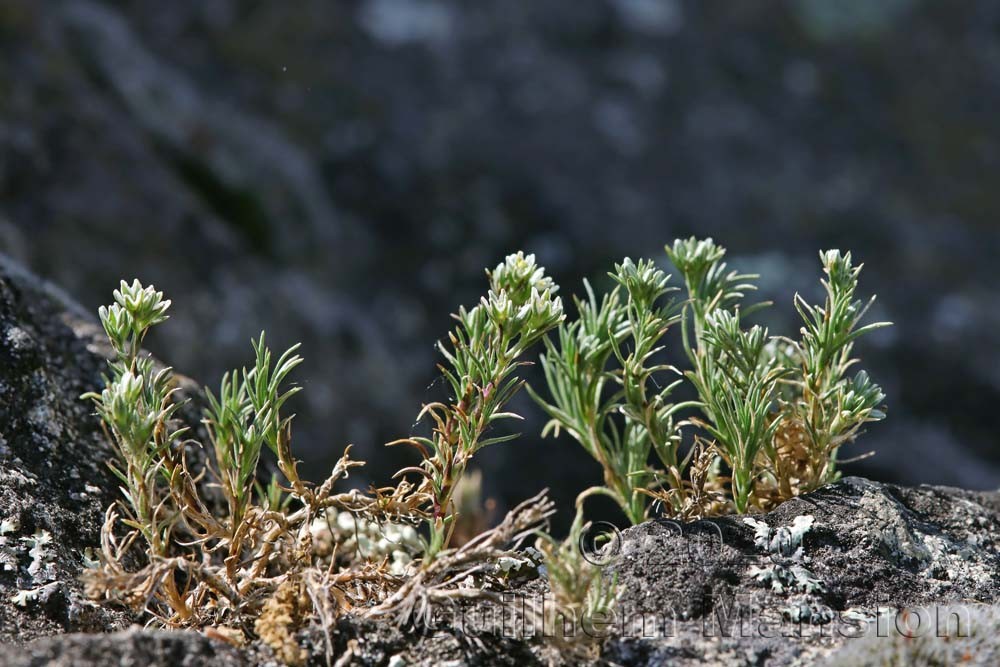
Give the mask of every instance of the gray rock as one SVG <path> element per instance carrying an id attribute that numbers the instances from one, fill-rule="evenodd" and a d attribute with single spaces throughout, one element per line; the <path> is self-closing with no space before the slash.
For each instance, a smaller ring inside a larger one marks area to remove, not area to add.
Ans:
<path id="1" fill-rule="evenodd" d="M 112 453 L 95 416 L 79 396 L 99 384 L 105 360 L 94 342 L 95 325 L 83 319 L 78 308 L 52 287 L 19 271 L 6 260 L 0 261 L 0 522 L 0 639 L 24 641 L 38 636 L 79 630 L 98 631 L 121 627 L 125 616 L 85 600 L 78 579 L 86 558 L 86 550 L 99 544 L 99 528 L 117 485 L 104 463 Z"/>
<path id="2" fill-rule="evenodd" d="M 882 610 L 881 624 L 893 627 L 902 609 L 930 608 L 932 613 L 967 604 L 975 617 L 975 605 L 996 605 L 1000 596 L 1000 494 L 972 492 L 940 486 L 901 487 L 850 477 L 808 495 L 788 501 L 769 514 L 750 518 L 769 531 L 776 548 L 766 549 L 755 542 L 756 529 L 737 516 L 683 525 L 667 521 L 651 521 L 623 532 L 620 551 L 612 567 L 623 589 L 619 610 L 625 621 L 659 628 L 666 637 L 642 637 L 641 628 L 626 630 L 627 639 L 610 642 L 607 653 L 614 661 L 652 665 L 669 657 L 678 664 L 700 664 L 709 658 L 730 664 L 808 664 L 837 647 L 881 640 L 861 637 Z M 787 530 L 801 517 L 812 517 L 812 524 L 798 545 Z M 994 623 L 995 613 L 976 616 Z"/>
<path id="3" fill-rule="evenodd" d="M 157 631 L 130 630 L 98 635 L 77 634 L 38 640 L 21 649 L 0 651 L 0 658 L 7 667 L 91 667 L 135 666 L 152 667 L 243 667 L 250 664 L 243 653 L 224 643 L 211 640 L 198 633 Z"/>

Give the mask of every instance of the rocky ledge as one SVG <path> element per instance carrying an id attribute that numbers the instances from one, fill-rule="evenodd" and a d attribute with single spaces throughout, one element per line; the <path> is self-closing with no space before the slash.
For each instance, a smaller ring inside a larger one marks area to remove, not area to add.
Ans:
<path id="1" fill-rule="evenodd" d="M 616 616 L 585 624 L 600 646 L 600 661 L 621 665 L 696 664 L 792 665 L 797 664 L 1000 664 L 998 596 L 1000 589 L 1000 494 L 927 486 L 908 488 L 849 477 L 759 516 L 721 518 L 686 524 L 657 519 L 626 530 L 591 558 L 618 580 L 621 594 Z M 104 464 L 111 453 L 96 419 L 79 395 L 99 384 L 105 358 L 95 322 L 54 288 L 3 261 L 0 265 L 0 642 L 0 663 L 11 665 L 273 665 L 276 659 L 262 646 L 235 647 L 214 634 L 141 630 L 127 611 L 95 604 L 84 597 L 78 578 L 98 540 L 100 521 L 116 487 Z M 467 613 L 423 631 L 343 617 L 329 634 L 305 631 L 300 636 L 312 663 L 344 665 L 539 664 L 579 661 L 529 628 L 501 622 L 485 633 L 466 625 Z M 544 581 L 523 588 L 524 596 L 544 595 Z"/>

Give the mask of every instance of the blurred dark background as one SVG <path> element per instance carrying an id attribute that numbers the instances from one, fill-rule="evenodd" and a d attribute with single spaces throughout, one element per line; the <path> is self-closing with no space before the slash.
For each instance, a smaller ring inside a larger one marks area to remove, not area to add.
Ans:
<path id="1" fill-rule="evenodd" d="M 438 398 L 432 342 L 446 334 L 456 306 L 475 302 L 485 286 L 483 271 L 517 248 L 536 253 L 569 296 L 626 254 L 664 259 L 662 245 L 681 235 L 712 236 L 729 247 L 732 265 L 763 273 L 762 292 L 778 301 L 767 322 L 790 334 L 797 330 L 790 298 L 795 290 L 816 294 L 819 248 L 851 249 L 865 263 L 862 292 L 879 294 L 878 316 L 897 325 L 865 340 L 857 350 L 889 396 L 889 415 L 846 454 L 878 453 L 847 470 L 885 480 L 995 488 L 1000 484 L 1000 364 L 998 279 L 1000 192 L 1000 3 L 854 0 L 733 3 L 668 0 L 540 0 L 526 3 L 449 0 L 304 0 L 286 3 L 240 0 L 2 1 L 0 15 L 0 250 L 65 288 L 90 310 L 105 302 L 121 277 L 153 282 L 174 300 L 173 319 L 149 340 L 151 350 L 203 384 L 249 359 L 249 339 L 265 327 L 275 347 L 301 340 L 307 361 L 297 376 L 308 390 L 297 400 L 296 448 L 314 478 L 321 478 L 349 441 L 370 464 L 366 475 L 381 483 L 410 455 L 381 445 L 410 431 L 421 402 Z M 526 398 L 515 407 L 528 417 L 523 440 L 483 452 L 485 491 L 505 505 L 549 485 L 564 506 L 600 473 L 572 441 L 538 439 L 539 413 Z"/>

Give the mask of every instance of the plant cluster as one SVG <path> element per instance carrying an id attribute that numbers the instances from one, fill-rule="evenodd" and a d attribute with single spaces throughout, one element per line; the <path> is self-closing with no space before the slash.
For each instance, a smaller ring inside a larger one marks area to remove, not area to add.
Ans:
<path id="1" fill-rule="evenodd" d="M 295 633 L 310 621 L 328 629 L 345 613 L 420 622 L 442 604 L 476 597 L 498 603 L 514 572 L 538 567 L 540 558 L 517 551 L 533 535 L 554 602 L 543 622 L 570 618 L 575 629 L 587 618 L 611 612 L 617 587 L 580 553 L 583 499 L 598 493 L 611 497 L 633 524 L 644 520 L 654 503 L 681 518 L 761 509 L 837 478 L 837 450 L 855 438 L 863 424 L 882 418 L 882 393 L 863 371 L 849 377 L 854 340 L 884 323 L 860 324 L 871 303 L 855 299 L 859 267 L 838 251 L 823 252 L 826 298 L 820 306 L 794 299 L 804 323 L 800 340 L 769 336 L 766 329 L 741 323 L 757 306 L 742 305 L 755 277 L 727 270 L 721 246 L 689 238 L 666 249 L 687 287 L 685 298 L 653 261 L 626 259 L 615 267 L 612 290 L 600 296 L 584 281 L 585 299 L 575 299 L 578 317 L 567 322 L 557 286 L 529 254 L 515 253 L 488 273 L 489 290 L 473 308 L 459 308 L 454 329 L 438 345 L 447 397 L 424 406 L 418 417 L 429 431 L 389 443 L 413 446 L 420 461 L 397 472 L 394 486 L 334 491 L 357 465 L 347 449 L 326 480 L 317 485 L 301 477 L 291 447 L 292 418 L 286 407 L 300 389 L 287 383 L 302 361 L 297 346 L 273 356 L 263 333 L 253 342 L 253 365 L 223 375 L 218 391 L 204 390 L 201 428 L 189 429 L 180 418 L 185 405 L 178 379 L 141 350 L 148 331 L 166 320 L 170 302 L 151 286 L 122 282 L 111 304 L 98 312 L 113 351 L 103 389 L 84 396 L 92 401 L 114 447 L 111 469 L 120 482 L 121 498 L 107 510 L 98 560 L 84 576 L 91 595 L 131 605 L 164 626 L 201 628 L 236 642 L 257 636 L 289 665 L 306 660 Z M 507 406 L 524 384 L 518 373 L 530 348 L 545 341 L 541 362 L 550 396 L 528 388 L 550 417 L 546 432 L 568 432 L 604 468 L 604 485 L 583 491 L 569 538 L 560 542 L 543 531 L 554 507 L 543 492 L 523 502 L 488 530 L 469 509 L 478 499 L 478 479 L 469 464 L 481 449 L 517 438 L 494 427 L 517 416 Z M 680 328 L 686 371 L 668 363 L 666 340 L 672 328 Z M 691 401 L 673 398 L 685 382 L 693 388 Z M 697 429 L 690 444 L 681 439 L 685 427 Z"/>
<path id="2" fill-rule="evenodd" d="M 285 402 L 296 390 L 281 391 L 282 382 L 301 360 L 289 349 L 273 366 L 263 335 L 255 345 L 255 367 L 225 375 L 218 396 L 207 390 L 204 425 L 212 445 L 212 457 L 205 457 L 200 443 L 187 438 L 188 428 L 177 427 L 176 415 L 185 402 L 173 400 L 180 390 L 170 368 L 157 368 L 152 358 L 140 351 L 149 328 L 166 320 L 170 302 L 152 287 L 123 283 L 114 293 L 115 303 L 98 311 L 114 353 L 103 391 L 84 395 L 93 401 L 115 447 L 116 459 L 108 464 L 121 483 L 122 498 L 107 511 L 98 566 L 85 576 L 92 595 L 112 597 L 142 608 L 167 626 L 238 624 L 253 616 L 285 581 L 294 579 L 305 561 L 311 519 L 331 507 L 362 513 L 386 510 L 373 500 L 354 493 L 332 494 L 332 485 L 357 464 L 344 456 L 325 484 L 313 489 L 300 479 L 288 446 L 291 418 L 281 414 Z M 262 486 L 257 479 L 258 462 L 264 445 L 274 453 L 285 482 Z M 140 554 L 145 566 L 135 572 L 126 567 Z M 399 503 L 388 511 L 416 512 Z M 199 464 L 188 464 L 192 452 Z M 226 511 L 217 511 L 220 500 Z"/>
<path id="3" fill-rule="evenodd" d="M 475 452 L 511 437 L 488 435 L 493 423 L 516 416 L 504 408 L 522 384 L 516 373 L 523 353 L 564 318 L 555 286 L 531 257 L 518 253 L 489 273 L 490 291 L 475 308 L 459 310 L 456 328 L 440 347 L 446 363 L 440 368 L 452 392 L 447 401 L 426 406 L 421 414 L 433 422 L 432 436 L 405 439 L 421 452 L 421 464 L 400 471 L 396 486 L 335 492 L 333 488 L 361 463 L 345 454 L 324 483 L 316 485 L 301 478 L 291 447 L 291 421 L 286 404 L 300 389 L 286 383 L 301 361 L 295 345 L 274 359 L 263 334 L 253 344 L 253 366 L 224 374 L 218 392 L 204 390 L 202 428 L 207 438 L 200 442 L 178 417 L 187 400 L 179 400 L 179 383 L 169 368 L 161 368 L 141 348 L 149 329 L 167 319 L 170 302 L 151 286 L 122 282 L 112 305 L 99 309 L 100 319 L 114 352 L 103 391 L 88 393 L 115 449 L 110 467 L 121 483 L 121 497 L 106 513 L 99 559 L 84 577 L 91 595 L 131 605 L 164 626 L 209 628 L 228 639 L 259 635 L 286 663 L 302 662 L 294 634 L 310 618 L 330 627 L 338 615 L 356 609 L 367 615 L 412 619 L 440 601 L 470 595 L 456 584 L 475 576 L 482 582 L 498 576 L 495 565 L 541 526 L 554 509 L 542 493 L 511 511 L 497 527 L 481 532 L 456 548 L 451 546 L 462 479 Z M 266 452 L 274 461 L 277 472 L 265 483 L 261 462 Z"/>
<path id="4" fill-rule="evenodd" d="M 547 340 L 542 360 L 549 397 L 530 391 L 551 418 L 543 433 L 565 431 L 602 465 L 605 483 L 584 493 L 610 495 L 633 524 L 645 520 L 653 497 L 669 516 L 684 518 L 763 509 L 837 479 L 838 448 L 854 439 L 864 424 L 885 417 L 879 407 L 885 395 L 863 370 L 849 377 L 855 339 L 888 323 L 861 324 L 875 297 L 864 303 L 855 297 L 861 267 L 853 265 L 850 253 L 820 252 L 824 273 L 825 302 L 813 306 L 796 294 L 795 305 L 804 322 L 800 340 L 771 336 L 765 327 L 743 325 L 745 318 L 769 303 L 743 304 L 757 276 L 730 270 L 724 261 L 725 249 L 710 240 L 690 238 L 666 247 L 667 255 L 683 279 L 687 299 L 675 299 L 668 277 L 649 260 L 623 260 L 610 275 L 616 285 L 599 299 L 588 282 L 583 283 L 587 298 L 575 300 L 579 317 L 560 325 L 557 342 Z M 681 329 L 680 343 L 689 368 L 683 371 L 666 362 L 665 337 L 674 324 Z M 686 378 L 698 399 L 674 402 L 671 396 Z M 682 428 L 695 427 L 694 439 L 682 454 Z"/>

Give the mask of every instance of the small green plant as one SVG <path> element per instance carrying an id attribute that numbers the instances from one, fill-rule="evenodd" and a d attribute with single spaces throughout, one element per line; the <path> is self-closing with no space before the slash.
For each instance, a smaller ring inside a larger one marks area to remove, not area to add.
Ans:
<path id="1" fill-rule="evenodd" d="M 549 596 L 542 610 L 540 621 L 544 636 L 552 639 L 565 651 L 576 658 L 593 658 L 602 638 L 596 628 L 613 622 L 619 591 L 616 576 L 605 577 L 602 568 L 586 559 L 580 546 L 590 526 L 583 521 L 582 505 L 578 502 L 576 515 L 567 537 L 561 541 L 544 532 L 540 532 L 536 545 L 541 554 L 549 587 Z"/>
<path id="2" fill-rule="evenodd" d="M 99 317 L 116 356 L 109 364 L 111 375 L 105 378 L 105 388 L 100 394 L 90 393 L 83 397 L 93 401 L 111 436 L 119 459 L 109 467 L 122 483 L 123 502 L 108 510 L 108 525 L 114 525 L 122 512 L 122 523 L 131 530 L 122 545 L 115 544 L 112 533 L 106 525 L 104 551 L 109 561 L 118 561 L 140 534 L 147 547 L 146 552 L 150 560 L 167 557 L 178 515 L 164 490 L 164 481 L 175 485 L 180 476 L 180 465 L 176 445 L 185 428 L 171 429 L 171 418 L 181 405 L 171 401 L 175 390 L 170 368 L 155 370 L 152 358 L 141 353 L 141 345 L 150 327 L 166 320 L 170 302 L 152 287 L 144 287 L 136 280 L 130 285 L 123 280 L 113 294 L 116 303 L 99 309 Z M 180 618 L 188 618 L 193 613 L 172 579 L 164 579 L 163 593 Z"/>
<path id="3" fill-rule="evenodd" d="M 199 626 L 238 622 L 242 616 L 260 614 L 265 600 L 287 582 L 297 582 L 312 558 L 301 553 L 302 544 L 309 541 L 312 518 L 327 508 L 388 516 L 393 512 L 415 511 L 398 504 L 402 496 L 374 499 L 352 494 L 333 494 L 330 487 L 358 463 L 343 458 L 325 484 L 313 490 L 299 478 L 289 448 L 290 418 L 281 415 L 283 405 L 298 389 L 281 390 L 290 372 L 302 361 L 291 348 L 273 365 L 263 335 L 255 344 L 255 367 L 224 377 L 218 397 L 207 391 L 205 422 L 215 455 L 203 464 L 206 470 L 190 472 L 187 453 L 198 446 L 175 418 L 183 403 L 173 401 L 178 388 L 170 368 L 157 369 L 153 359 L 140 348 L 149 328 L 166 320 L 170 302 L 160 293 L 137 282 L 124 283 L 114 293 L 115 303 L 98 311 L 114 353 L 103 391 L 86 394 L 105 424 L 117 456 L 109 465 L 121 482 L 122 499 L 108 509 L 98 566 L 85 574 L 91 595 L 111 598 L 141 607 L 167 626 Z M 257 483 L 258 460 L 264 444 L 275 453 L 285 483 L 274 481 L 265 488 Z M 217 481 L 229 511 L 220 515 L 213 513 L 214 487 L 204 482 L 206 471 Z M 137 540 L 146 546 L 139 550 L 144 567 L 131 571 L 124 564 L 136 561 Z"/>
<path id="4" fill-rule="evenodd" d="M 491 272 L 487 271 L 490 282 L 489 293 L 471 310 L 461 308 L 455 318 L 459 324 L 449 336 L 449 342 L 438 346 L 448 365 L 439 366 L 450 390 L 449 401 L 425 405 L 419 417 L 429 416 L 433 422 L 433 434 L 429 437 L 409 437 L 389 444 L 410 444 L 420 451 L 423 458 L 420 468 L 406 468 L 399 473 L 417 472 L 425 480 L 419 489 L 432 499 L 433 507 L 428 524 L 429 534 L 424 557 L 430 561 L 448 545 L 454 525 L 454 492 L 474 454 L 485 447 L 514 439 L 516 434 L 485 437 L 488 430 L 499 420 L 520 417 L 503 409 L 524 383 L 515 373 L 525 352 L 564 319 L 561 299 L 553 294 L 559 289 L 535 262 L 534 256 L 518 253 L 509 256 Z"/>
<path id="5" fill-rule="evenodd" d="M 218 479 L 229 510 L 227 519 L 228 543 L 227 574 L 232 581 L 236 579 L 236 569 L 245 551 L 245 541 L 253 525 L 245 520 L 253 514 L 255 489 L 259 487 L 256 477 L 262 447 L 266 445 L 276 455 L 279 468 L 287 481 L 300 496 L 308 493 L 297 473 L 296 465 L 288 447 L 291 417 L 281 417 L 281 410 L 287 400 L 301 389 L 295 386 L 283 392 L 281 386 L 291 371 L 303 361 L 295 352 L 297 344 L 283 353 L 272 370 L 270 350 L 265 346 L 265 334 L 261 333 L 259 340 L 253 342 L 255 364 L 253 369 L 224 374 L 217 398 L 209 389 L 205 389 L 206 409 L 203 421 L 213 446 Z M 266 507 L 281 506 L 280 488 L 275 480 L 265 493 Z"/>
<path id="6" fill-rule="evenodd" d="M 684 280 L 688 295 L 682 313 L 682 329 L 684 350 L 692 366 L 697 364 L 696 354 L 699 342 L 703 340 L 709 314 L 721 310 L 731 310 L 739 306 L 747 293 L 757 290 L 753 281 L 759 277 L 755 274 L 742 274 L 728 268 L 727 264 L 722 261 L 726 253 L 726 249 L 716 244 L 711 238 L 699 240 L 693 237 L 688 239 L 677 239 L 672 246 L 665 246 L 665 252 Z M 743 308 L 743 316 L 747 316 L 764 307 L 769 306 L 771 302 L 762 302 Z"/>
<path id="7" fill-rule="evenodd" d="M 741 327 L 741 307 L 744 296 L 757 288 L 753 282 L 758 276 L 730 271 L 723 260 L 726 250 L 709 239 L 676 240 L 664 250 L 683 277 L 689 296 L 682 315 L 683 346 L 692 368 L 685 373 L 697 392 L 705 419 L 691 418 L 693 422 L 709 435 L 711 448 L 727 465 L 731 474 L 730 495 L 736 512 L 745 513 L 748 509 L 757 476 L 759 453 L 770 445 L 777 426 L 771 416 L 773 397 L 785 370 L 764 352 L 769 339 L 767 330 L 756 326 L 745 332 Z M 743 309 L 745 314 L 770 304 L 764 302 Z"/>
<path id="8" fill-rule="evenodd" d="M 183 431 L 170 431 L 169 420 L 179 406 L 170 401 L 173 392 L 170 368 L 155 371 L 151 358 L 141 355 L 141 345 L 150 327 L 166 320 L 170 302 L 152 288 L 143 288 L 137 280 L 131 286 L 122 280 L 119 289 L 114 291 L 115 304 L 100 309 L 99 316 L 117 357 L 110 365 L 111 376 L 106 379 L 106 388 L 99 394 L 91 393 L 86 396 L 94 401 L 99 413 L 113 434 L 120 462 L 110 468 L 122 482 L 126 516 L 125 523 L 140 532 L 153 554 L 162 555 L 168 542 L 172 519 L 164 510 L 157 482 L 157 476 L 169 474 L 167 467 L 173 460 L 170 447 Z"/>
<path id="9" fill-rule="evenodd" d="M 788 431 L 800 433 L 805 447 L 804 465 L 799 483 L 807 491 L 838 479 L 837 455 L 841 445 L 854 439 L 863 424 L 883 419 L 885 415 L 880 408 L 885 397 L 880 387 L 872 382 L 866 371 L 860 370 L 851 378 L 846 373 L 858 360 L 852 357 L 854 341 L 867 333 L 891 325 L 887 321 L 860 325 L 875 300 L 874 295 L 865 303 L 855 297 L 862 266 L 853 266 L 851 254 L 833 250 L 819 253 L 826 279 L 822 281 L 826 294 L 823 306 L 811 305 L 797 294 L 795 305 L 803 321 L 801 341 L 788 341 L 791 352 L 785 357 L 795 376 L 790 383 L 791 396 L 783 401 L 782 422 Z"/>
<path id="10" fill-rule="evenodd" d="M 679 306 L 675 300 L 662 298 L 672 291 L 668 286 L 669 278 L 650 261 L 634 262 L 627 258 L 610 275 L 618 285 L 598 301 L 590 284 L 585 282 L 587 300 L 575 300 L 579 318 L 560 328 L 558 345 L 548 340 L 541 362 L 552 398 L 551 404 L 529 387 L 532 396 L 552 418 L 543 433 L 567 431 L 604 469 L 604 486 L 590 488 L 583 496 L 599 493 L 611 496 L 633 524 L 645 519 L 649 496 L 641 492 L 655 482 L 657 474 L 647 463 L 653 451 L 667 469 L 676 469 L 681 464 L 678 457 L 679 435 L 675 415 L 691 403 L 671 403 L 670 395 L 681 379 L 658 384 L 661 378 L 679 374 L 675 368 L 654 360 L 664 348 L 662 340 L 669 328 L 679 320 Z"/>
<path id="11" fill-rule="evenodd" d="M 756 326 L 746 330 L 741 329 L 738 311 L 714 310 L 706 316 L 700 342 L 695 353 L 695 368 L 685 373 L 698 392 L 706 420 L 694 419 L 695 423 L 703 428 L 713 440 L 716 450 L 731 470 L 731 495 L 736 512 L 741 514 L 747 512 L 759 469 L 759 455 L 770 447 L 778 424 L 771 413 L 779 382 L 788 372 L 764 351 L 769 337 L 767 330 Z"/>

